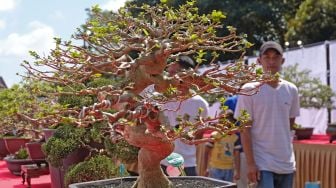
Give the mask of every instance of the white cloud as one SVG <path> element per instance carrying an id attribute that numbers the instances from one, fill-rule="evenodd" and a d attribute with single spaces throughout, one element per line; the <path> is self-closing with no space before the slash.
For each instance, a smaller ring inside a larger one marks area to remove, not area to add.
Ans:
<path id="1" fill-rule="evenodd" d="M 0 19 L 0 29 L 4 29 L 6 26 L 6 22 L 5 21 Z"/>
<path id="2" fill-rule="evenodd" d="M 25 34 L 12 33 L 8 35 L 7 39 L 0 40 L 0 56 L 4 55 L 5 56 L 28 57 L 28 51 L 31 50 L 37 51 L 40 54 L 44 52 L 45 54 L 49 52 L 50 49 L 54 47 L 54 43 L 53 38 L 55 35 L 53 30 L 51 27 L 41 23 L 37 21 L 29 23 L 31 30 L 30 32 Z"/>
<path id="3" fill-rule="evenodd" d="M 117 12 L 117 10 L 121 7 L 125 5 L 125 2 L 128 0 L 109 0 L 107 3 L 102 5 L 101 8 L 103 9 L 112 10 L 113 12 Z"/>
<path id="4" fill-rule="evenodd" d="M 55 12 L 54 10 L 50 16 L 51 18 L 57 20 L 61 20 L 65 18 L 65 17 L 62 11 L 58 10 L 55 10 Z"/>
<path id="5" fill-rule="evenodd" d="M 14 9 L 14 8 L 16 4 L 16 0 L 0 0 L 0 11 L 6 11 Z"/>

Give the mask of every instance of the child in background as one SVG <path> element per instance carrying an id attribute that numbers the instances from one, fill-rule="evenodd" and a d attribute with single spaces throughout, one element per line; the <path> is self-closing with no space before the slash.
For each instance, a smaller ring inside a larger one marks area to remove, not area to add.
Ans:
<path id="1" fill-rule="evenodd" d="M 213 143 L 206 143 L 209 149 L 208 156 L 209 161 L 208 162 L 208 169 L 209 177 L 222 180 L 227 181 L 233 182 L 235 167 L 239 162 L 234 160 L 239 158 L 241 146 L 242 145 L 238 145 L 238 139 L 239 141 L 238 135 L 234 134 L 225 136 L 226 137 L 221 137 L 215 130 L 210 136 L 217 140 Z M 235 179 L 239 179 L 239 168 L 236 168 Z"/>
<path id="2" fill-rule="evenodd" d="M 240 155 L 242 148 L 240 140 L 239 133 L 225 136 L 226 137 L 221 137 L 218 132 L 214 132 L 210 135 L 217 140 L 213 143 L 207 143 L 206 153 L 208 161 L 208 172 L 209 177 L 232 182 L 240 179 Z M 233 118 L 233 114 L 236 106 L 237 96 L 231 96 L 224 102 L 223 106 L 229 107 L 225 111 L 227 119 L 233 122 L 237 121 Z"/>

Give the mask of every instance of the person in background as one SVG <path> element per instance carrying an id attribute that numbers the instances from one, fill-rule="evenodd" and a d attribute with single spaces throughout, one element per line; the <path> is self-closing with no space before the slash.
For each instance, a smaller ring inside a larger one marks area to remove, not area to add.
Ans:
<path id="1" fill-rule="evenodd" d="M 300 108 L 299 103 L 298 90 L 295 85 L 282 79 L 266 83 L 260 86 L 256 83 L 249 83 L 243 86 L 244 89 L 250 89 L 260 87 L 257 94 L 249 96 L 239 94 L 234 117 L 237 119 L 244 109 L 250 115 L 251 127 L 244 129 L 241 133 L 242 143 L 248 166 L 248 177 L 251 184 L 256 184 L 260 188 L 289 188 L 293 187 L 293 180 L 295 168 L 295 161 L 292 142 L 291 141 L 291 129 L 295 121 L 295 117 L 299 116 Z M 263 43 L 260 49 L 260 54 L 257 60 L 262 67 L 263 71 L 276 75 L 280 70 L 285 60 L 283 57 L 283 49 L 278 43 L 271 41 Z"/>
<path id="2" fill-rule="evenodd" d="M 242 147 L 240 147 L 239 151 L 239 155 L 235 156 L 234 160 L 235 164 L 235 171 L 234 180 L 236 181 L 237 185 L 238 188 L 244 188 L 248 187 L 247 169 L 246 158 Z M 224 106 L 227 106 L 229 111 L 230 110 L 231 110 L 233 114 L 231 115 L 234 115 L 235 110 L 238 98 L 237 94 L 232 96 L 228 97 L 224 103 Z M 236 145 L 242 145 L 241 142 L 241 138 L 240 133 L 237 133 L 238 139 Z"/>
<path id="3" fill-rule="evenodd" d="M 242 147 L 238 143 L 238 135 L 234 134 L 228 135 L 224 137 L 218 134 L 219 133 L 215 131 L 211 133 L 211 137 L 215 138 L 215 141 L 212 143 L 207 143 L 207 147 L 209 147 L 208 152 L 208 171 L 209 177 L 217 179 L 226 181 L 233 182 L 235 165 L 239 164 L 235 160 L 238 158 L 240 153 L 239 150 Z M 238 174 L 236 172 L 236 179 L 239 175 L 239 171 Z"/>
<path id="4" fill-rule="evenodd" d="M 164 105 L 163 109 L 171 109 L 169 110 L 165 110 L 164 113 L 168 121 L 169 125 L 173 127 L 178 128 L 178 123 L 177 119 L 180 115 L 182 117 L 187 113 L 189 117 L 189 121 L 193 121 L 199 114 L 199 109 L 202 108 L 202 111 L 200 115 L 204 118 L 208 117 L 209 106 L 206 100 L 204 100 L 200 95 L 196 95 L 186 100 L 182 101 L 182 103 L 178 102 L 169 102 Z M 180 139 L 174 140 L 175 147 L 173 152 L 177 153 L 183 156 L 184 160 L 184 171 L 187 176 L 197 176 L 196 167 L 196 146 L 183 143 Z M 172 76 L 184 69 L 195 68 L 195 63 L 191 58 L 187 56 L 180 56 L 178 61 L 170 65 L 167 70 L 171 77 Z M 161 167 L 167 176 L 166 170 L 168 165 L 169 165 L 166 159 L 161 161 Z"/>
<path id="5" fill-rule="evenodd" d="M 205 150 L 206 160 L 207 158 L 209 162 L 208 168 L 207 175 L 211 177 L 228 181 L 235 181 L 238 188 L 247 188 L 247 178 L 245 161 L 245 157 L 241 147 L 240 134 L 236 133 L 235 135 L 231 135 L 227 138 L 218 140 L 223 143 L 227 142 L 234 141 L 234 146 L 230 145 L 235 148 L 233 150 L 234 156 L 233 154 L 233 159 L 228 156 L 222 156 L 222 158 L 217 160 L 215 157 L 216 156 L 226 155 L 223 147 L 218 149 L 217 151 L 212 149 L 214 144 L 212 143 L 207 143 L 207 147 Z M 237 101 L 237 94 L 232 96 L 228 97 L 225 101 L 223 105 L 227 107 L 226 114 L 227 118 L 233 122 L 237 122 L 233 117 L 233 113 L 234 113 Z M 220 150 L 219 155 L 215 154 Z M 210 168 L 212 166 L 215 168 Z M 216 146 L 216 141 L 215 144 Z"/>

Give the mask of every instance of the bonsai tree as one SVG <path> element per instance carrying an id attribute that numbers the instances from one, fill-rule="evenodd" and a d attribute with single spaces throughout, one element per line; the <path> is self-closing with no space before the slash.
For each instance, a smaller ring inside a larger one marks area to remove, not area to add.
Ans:
<path id="1" fill-rule="evenodd" d="M 331 99 L 336 95 L 333 91 L 331 87 L 327 85 L 322 83 L 320 79 L 312 76 L 311 74 L 311 70 L 306 69 L 302 70 L 299 70 L 299 66 L 297 63 L 294 65 L 287 66 L 283 68 L 283 75 L 284 79 L 289 81 L 295 84 L 298 88 L 299 95 L 300 99 L 300 106 L 304 108 L 326 108 L 330 109 L 334 107 L 333 105 L 334 101 Z"/>
<path id="2" fill-rule="evenodd" d="M 300 99 L 300 106 L 304 108 L 314 108 L 318 109 L 323 108 L 331 109 L 334 108 L 333 102 L 334 103 L 333 99 L 336 95 L 333 91 L 331 87 L 327 85 L 322 83 L 320 79 L 312 76 L 311 71 L 307 69 L 299 70 L 299 66 L 297 63 L 294 65 L 286 66 L 283 70 L 283 75 L 284 79 L 289 81 L 295 84 L 298 88 L 299 95 Z M 297 139 L 309 139 L 313 133 L 314 127 L 303 127 L 299 124 L 295 124 L 294 128 Z"/>
<path id="3" fill-rule="evenodd" d="M 41 129 L 48 123 L 42 124 L 36 121 L 32 121 L 35 117 L 40 121 L 48 115 L 54 115 L 52 114 L 58 111 L 61 107 L 60 105 L 54 103 L 46 97 L 38 93 L 38 90 L 41 88 L 47 89 L 46 85 L 36 81 L 33 83 L 28 80 L 26 80 L 21 83 L 14 85 L 10 88 L 1 90 L 0 93 L 0 117 L 1 121 L 0 123 L 1 131 L 0 135 L 27 137 L 33 139 L 40 139 L 41 135 Z"/>
<path id="4" fill-rule="evenodd" d="M 107 179 L 112 178 L 117 176 L 126 175 L 126 173 L 124 174 L 119 174 L 119 169 L 112 160 L 108 157 L 104 155 L 98 155 L 93 157 L 88 160 L 75 165 L 69 168 L 68 172 L 66 173 L 65 180 L 65 185 L 67 188 L 70 184 L 80 182 L 84 182 L 102 179 Z"/>
<path id="5" fill-rule="evenodd" d="M 245 49 L 252 45 L 241 35 L 237 35 L 235 27 L 227 26 L 227 32 L 225 36 L 217 36 L 217 29 L 222 28 L 221 20 L 226 17 L 222 12 L 214 10 L 211 14 L 199 15 L 194 1 L 190 1 L 176 9 L 168 7 L 163 0 L 162 3 L 152 7 L 145 5 L 140 7 L 130 6 L 120 9 L 118 13 L 105 12 L 95 5 L 90 12 L 90 19 L 80 28 L 74 36 L 75 40 L 81 41 L 86 45 L 82 46 L 75 42 L 55 39 L 56 46 L 48 56 L 41 57 L 34 52 L 30 52 L 36 60 L 34 63 L 27 62 L 23 64 L 29 74 L 23 76 L 29 79 L 42 81 L 54 86 L 54 90 L 44 91 L 51 101 L 62 102 L 61 97 L 92 98 L 86 101 L 91 104 L 68 105 L 68 109 L 60 110 L 57 116 L 44 116 L 42 120 L 60 124 L 66 119 L 68 124 L 76 128 L 90 130 L 96 122 L 106 123 L 108 130 L 102 133 L 108 138 L 112 145 L 126 142 L 140 149 L 138 155 L 138 166 L 139 176 L 133 187 L 143 188 L 148 187 L 163 188 L 172 187 L 171 183 L 165 176 L 160 167 L 160 161 L 168 156 L 174 149 L 173 141 L 179 138 L 184 142 L 190 144 L 195 144 L 211 140 L 212 138 L 200 138 L 196 136 L 207 130 L 214 130 L 223 136 L 244 128 L 248 118 L 246 113 L 239 118 L 239 126 L 227 120 L 224 114 L 206 118 L 198 117 L 196 123 L 191 123 L 187 115 L 179 119 L 180 129 L 173 129 L 168 126 L 162 112 L 169 109 L 164 109 L 163 104 L 172 101 L 182 101 L 197 94 L 202 95 L 224 93 L 251 95 L 257 92 L 258 88 L 248 90 L 240 89 L 243 84 L 249 82 L 258 82 L 263 83 L 276 79 L 255 69 L 255 65 L 247 66 L 242 63 L 241 58 L 234 64 L 222 68 L 215 63 L 219 53 L 229 54 L 234 53 L 239 57 L 243 56 Z M 180 55 L 187 55 L 194 58 L 198 64 L 195 69 L 190 69 L 180 72 L 173 76 L 168 76 L 166 68 L 175 62 Z M 205 60 L 205 54 L 212 55 L 208 70 L 201 74 L 197 72 L 198 68 Z M 116 81 L 111 84 L 90 86 L 87 84 L 99 78 L 106 78 Z M 154 87 L 156 92 L 149 92 L 148 87 Z M 210 123 L 219 119 L 220 123 Z"/>
<path id="6" fill-rule="evenodd" d="M 28 159 L 29 156 L 27 151 L 26 148 L 20 148 L 19 151 L 17 151 L 14 155 L 14 159 Z"/>
<path id="7" fill-rule="evenodd" d="M 1 90 L 0 91 L 0 115 L 1 123 L 0 121 L 1 129 L 1 135 L 8 136 L 22 136 L 26 133 L 24 129 L 29 127 L 20 121 L 20 119 L 17 113 L 21 111 L 28 105 L 24 105 L 30 103 L 31 99 L 27 90 L 21 86 L 19 85 L 15 85 L 10 88 Z"/>

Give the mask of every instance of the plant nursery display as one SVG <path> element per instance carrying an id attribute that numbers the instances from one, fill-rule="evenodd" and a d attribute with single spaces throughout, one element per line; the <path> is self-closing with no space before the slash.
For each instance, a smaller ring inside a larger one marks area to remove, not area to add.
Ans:
<path id="1" fill-rule="evenodd" d="M 253 65 L 245 65 L 242 60 L 245 49 L 253 45 L 246 40 L 244 35 L 237 34 L 235 27 L 223 26 L 221 21 L 226 16 L 220 11 L 213 10 L 211 14 L 199 15 L 194 1 L 190 1 L 176 9 L 170 7 L 163 1 L 155 6 L 144 5 L 140 7 L 130 5 L 120 9 L 118 13 L 103 11 L 96 5 L 90 10 L 87 22 L 78 29 L 74 36 L 74 41 L 65 41 L 55 38 L 56 46 L 46 57 L 31 51 L 35 62 L 26 62 L 22 65 L 27 69 L 28 75 L 23 75 L 29 82 L 37 83 L 34 90 L 50 102 L 50 108 L 55 109 L 47 115 L 37 118 L 25 116 L 25 120 L 37 124 L 57 125 L 62 129 L 47 141 L 45 148 L 48 159 L 58 165 L 61 159 L 76 148 L 86 148 L 89 152 L 87 159 L 97 156 L 108 156 L 113 160 L 121 159 L 121 163 L 130 163 L 137 160 L 139 175 L 133 186 L 139 188 L 165 188 L 172 187 L 171 181 L 165 176 L 160 167 L 160 161 L 166 158 L 174 149 L 173 141 L 179 139 L 188 144 L 196 144 L 208 141 L 213 138 L 201 138 L 197 136 L 208 130 L 217 131 L 222 136 L 241 130 L 247 125 L 248 114 L 244 114 L 239 118 L 240 124 L 227 120 L 224 114 L 218 114 L 214 117 L 201 118 L 200 114 L 192 124 L 188 114 L 178 118 L 179 128 L 171 128 L 162 112 L 178 110 L 165 108 L 164 104 L 173 101 L 181 102 L 196 95 L 213 94 L 234 94 L 253 95 L 258 91 L 258 87 L 247 90 L 240 88 L 244 83 L 255 82 L 264 83 L 278 78 L 262 72 Z M 197 63 L 196 67 L 184 70 L 173 75 L 167 74 L 167 68 L 175 64 L 181 56 L 189 56 Z M 235 54 L 238 60 L 234 63 L 223 66 L 216 65 L 216 59 L 220 53 L 225 54 Z M 227 27 L 227 32 L 223 35 L 217 34 L 216 29 Z M 198 70 L 202 64 L 208 64 L 208 69 L 201 74 Z M 116 173 L 111 171 L 105 173 L 109 176 Z M 54 147 L 60 148 L 56 151 L 52 151 Z M 127 157 L 131 153 L 136 157 Z M 72 167 L 72 174 L 77 167 Z M 95 160 L 106 160 L 99 157 Z M 212 123 L 216 120 L 221 123 Z M 200 107 L 199 114 L 203 111 Z M 59 152 L 57 156 L 53 152 Z M 206 59 L 211 59 L 208 63 Z"/>

